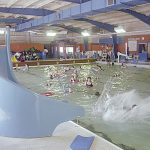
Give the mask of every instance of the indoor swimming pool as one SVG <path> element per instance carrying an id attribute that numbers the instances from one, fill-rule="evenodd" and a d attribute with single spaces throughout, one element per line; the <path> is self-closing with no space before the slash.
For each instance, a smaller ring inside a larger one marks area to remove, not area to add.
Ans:
<path id="1" fill-rule="evenodd" d="M 56 98 L 56 100 L 67 100 L 78 104 L 84 107 L 86 113 L 84 117 L 74 121 L 77 122 L 82 126 L 90 130 L 100 136 L 116 144 L 124 149 L 143 150 L 149 150 L 150 144 L 149 140 L 150 136 L 150 95 L 150 70 L 137 68 L 136 67 L 120 68 L 120 66 L 114 66 L 102 65 L 101 68 L 95 64 L 82 64 L 78 65 L 60 65 L 40 67 L 30 67 L 28 71 L 22 69 L 18 70 L 13 70 L 19 82 L 29 89 L 37 93 L 42 94 L 50 93 L 52 97 Z M 90 88 L 86 87 L 85 82 L 87 77 L 92 77 L 93 87 Z M 70 83 L 71 76 L 76 73 L 78 77 L 78 81 L 74 83 Z M 100 92 L 100 96 L 96 93 Z"/>

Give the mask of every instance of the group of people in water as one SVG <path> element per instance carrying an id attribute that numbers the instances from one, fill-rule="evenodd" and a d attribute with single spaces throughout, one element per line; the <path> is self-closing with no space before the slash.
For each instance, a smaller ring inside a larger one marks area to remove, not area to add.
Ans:
<path id="1" fill-rule="evenodd" d="M 62 89 L 64 89 L 64 92 L 67 93 L 72 93 L 73 91 L 72 86 L 75 84 L 81 83 L 82 84 L 86 86 L 84 87 L 91 88 L 93 87 L 93 83 L 92 78 L 91 76 L 87 76 L 86 79 L 83 79 L 79 77 L 79 72 L 84 69 L 80 66 L 81 67 L 77 68 L 73 66 L 64 66 L 66 67 L 62 67 L 61 69 L 54 70 L 53 69 L 49 75 L 49 77 L 50 81 L 48 81 L 49 82 L 45 85 L 49 86 L 49 85 L 51 86 L 50 82 L 51 82 L 51 80 L 56 79 L 57 79 L 57 76 L 60 80 L 61 78 L 61 76 L 66 75 L 66 73 L 69 75 L 71 73 L 70 79 L 68 83 L 64 84 L 66 85 L 63 84 Z M 95 66 L 97 67 L 97 70 L 103 70 L 104 72 L 103 68 L 99 65 Z M 98 91 L 97 93 L 94 94 L 97 96 L 99 96 L 100 95 Z M 64 86 L 67 85 L 69 86 Z"/>
<path id="2" fill-rule="evenodd" d="M 89 75 L 89 78 L 88 76 L 85 82 L 86 87 L 93 87 L 92 79 Z M 71 76 L 70 82 L 73 83 L 78 83 L 79 81 L 79 79 L 78 79 L 76 74 L 75 74 Z"/>
<path id="3" fill-rule="evenodd" d="M 64 91 L 68 91 L 66 92 L 71 93 L 73 92 L 72 88 L 72 84 L 75 84 L 80 83 L 84 85 L 88 88 L 92 88 L 94 85 L 92 80 L 93 80 L 91 76 L 87 76 L 86 79 L 83 79 L 79 78 L 79 73 L 82 69 L 83 71 L 83 66 L 81 66 L 78 68 L 77 68 L 74 66 L 65 66 L 64 68 L 64 66 L 59 70 L 60 69 L 54 70 L 52 68 L 51 72 L 50 70 L 49 79 L 52 80 L 58 77 L 59 78 L 61 78 L 61 76 L 65 76 L 67 72 L 68 76 L 71 73 L 69 84 L 70 86 L 66 88 L 68 89 Z M 91 71 L 95 72 L 96 75 L 98 71 L 104 71 L 104 70 L 101 65 L 97 64 L 97 65 L 91 68 Z M 29 67 L 26 63 L 25 66 L 24 66 L 19 69 L 23 71 L 23 72 L 27 72 L 29 69 Z M 123 63 L 122 62 L 121 68 L 125 68 L 127 66 Z M 114 77 L 118 77 L 121 75 L 117 73 L 112 76 Z M 52 85 L 51 81 L 46 84 L 47 86 L 51 86 Z M 96 96 L 100 96 L 100 93 L 98 92 L 95 93 Z M 95 77 L 96 80 L 99 77 Z"/>
<path id="4" fill-rule="evenodd" d="M 85 87 L 90 88 L 92 88 L 94 85 L 92 79 L 92 77 L 91 76 L 87 76 L 86 79 L 83 79 L 79 78 L 79 72 L 84 69 L 83 68 L 81 65 L 79 68 L 77 68 L 74 66 L 65 66 L 64 68 L 64 65 L 61 69 L 56 71 L 56 70 L 51 72 L 51 74 L 49 74 L 49 78 L 52 80 L 56 78 L 57 77 L 59 77 L 66 74 L 67 72 L 68 76 L 71 72 L 70 81 L 69 79 L 69 84 L 70 86 L 66 88 L 68 89 L 64 91 L 66 92 L 66 91 L 70 93 L 74 92 L 73 91 L 72 88 L 72 84 L 76 84 L 80 83 L 82 84 L 84 82 Z M 104 71 L 104 70 L 101 65 L 98 64 L 90 69 L 93 71 L 92 69 L 94 69 L 94 70 L 97 74 L 97 71 Z M 119 77 L 120 75 L 119 73 L 115 73 L 112 77 Z M 98 92 L 95 93 L 96 96 L 100 96 L 100 93 Z M 125 64 L 123 64 L 120 66 L 125 68 Z M 96 80 L 99 77 L 95 77 Z M 47 85 L 49 85 L 48 83 Z"/>
<path id="5" fill-rule="evenodd" d="M 74 72 L 71 77 L 70 82 L 73 83 L 78 83 L 79 82 L 79 78 L 77 77 L 79 77 L 78 72 L 75 68 Z M 89 76 L 88 76 L 85 81 L 85 86 L 89 88 L 92 87 L 93 87 L 92 78 Z"/>

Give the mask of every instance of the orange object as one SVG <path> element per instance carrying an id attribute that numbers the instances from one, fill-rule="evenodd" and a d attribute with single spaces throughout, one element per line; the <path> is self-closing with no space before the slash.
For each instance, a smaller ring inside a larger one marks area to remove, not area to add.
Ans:
<path id="1" fill-rule="evenodd" d="M 46 93 L 42 93 L 42 95 L 49 96 L 51 96 L 55 94 L 52 92 L 44 92 Z"/>

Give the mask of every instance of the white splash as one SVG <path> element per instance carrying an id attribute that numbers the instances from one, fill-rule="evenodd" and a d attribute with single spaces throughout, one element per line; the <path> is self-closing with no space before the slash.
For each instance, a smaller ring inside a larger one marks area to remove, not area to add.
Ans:
<path id="1" fill-rule="evenodd" d="M 94 114 L 97 116 L 101 116 L 104 120 L 109 121 L 122 122 L 129 121 L 150 123 L 150 97 L 148 97 L 144 99 L 141 98 L 138 93 L 134 90 L 124 93 L 120 94 L 118 94 L 112 97 L 111 97 L 106 93 L 107 96 L 104 97 L 104 95 L 99 99 L 94 108 Z M 101 99 L 102 98 L 104 99 Z"/>

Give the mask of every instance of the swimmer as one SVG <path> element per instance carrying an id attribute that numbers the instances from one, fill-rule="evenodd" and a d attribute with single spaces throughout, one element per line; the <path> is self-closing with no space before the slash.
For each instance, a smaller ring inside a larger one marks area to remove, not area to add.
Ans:
<path id="1" fill-rule="evenodd" d="M 91 82 L 91 77 L 87 77 L 87 79 L 85 83 L 86 86 L 89 87 L 93 87 L 92 80 Z"/>
<path id="2" fill-rule="evenodd" d="M 71 88 L 69 88 L 68 91 L 70 93 L 72 93 L 73 92 Z"/>
<path id="3" fill-rule="evenodd" d="M 74 75 L 75 73 L 77 77 L 78 76 L 78 72 L 76 68 L 74 71 Z"/>
<path id="4" fill-rule="evenodd" d="M 126 68 L 127 67 L 123 62 L 121 65 L 121 68 Z"/>
<path id="5" fill-rule="evenodd" d="M 114 66 L 114 62 L 112 62 L 112 66 Z"/>
<path id="6" fill-rule="evenodd" d="M 74 75 L 74 78 L 77 82 L 78 80 L 78 72 L 75 68 L 73 75 L 72 73 L 72 78 Z"/>
<path id="7" fill-rule="evenodd" d="M 76 80 L 77 79 L 73 76 L 75 75 L 72 75 L 70 81 L 70 82 L 74 83 Z"/>
<path id="8" fill-rule="evenodd" d="M 53 84 L 51 83 L 47 83 L 46 86 L 51 86 Z"/>
<path id="9" fill-rule="evenodd" d="M 132 109 L 137 106 L 135 103 L 133 106 L 132 104 Z"/>
<path id="10" fill-rule="evenodd" d="M 137 106 L 135 103 L 134 106 L 133 104 L 131 108 L 129 107 L 123 106 L 123 110 L 131 111 L 131 110 Z"/>
<path id="11" fill-rule="evenodd" d="M 54 78 L 52 74 L 50 74 L 50 79 L 54 79 Z"/>
<path id="12" fill-rule="evenodd" d="M 104 70 L 101 66 L 97 64 L 97 68 L 98 66 L 100 70 L 104 71 Z"/>
<path id="13" fill-rule="evenodd" d="M 65 67 L 64 68 L 64 72 L 66 72 L 70 70 L 70 68 L 71 67 L 67 66 Z"/>
<path id="14" fill-rule="evenodd" d="M 121 75 L 117 73 L 112 76 L 114 77 L 119 77 Z"/>
<path id="15" fill-rule="evenodd" d="M 79 80 L 76 78 L 78 78 L 78 74 L 75 73 L 74 76 L 75 80 Z"/>
<path id="16" fill-rule="evenodd" d="M 100 94 L 99 92 L 95 92 L 95 96 L 98 96 L 99 98 Z"/>
<path id="17" fill-rule="evenodd" d="M 72 85 L 64 84 L 63 87 L 64 93 L 72 93 L 73 92 L 71 86 Z"/>

